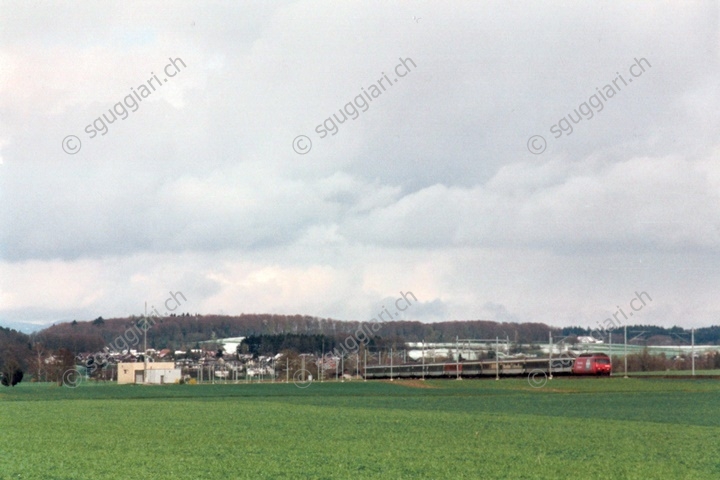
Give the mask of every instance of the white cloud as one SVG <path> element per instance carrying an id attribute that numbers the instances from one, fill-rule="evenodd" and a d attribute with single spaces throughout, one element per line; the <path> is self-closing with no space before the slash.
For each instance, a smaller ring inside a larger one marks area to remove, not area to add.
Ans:
<path id="1" fill-rule="evenodd" d="M 712 291 L 718 248 L 718 110 L 718 12 L 715 4 L 572 4 L 502 5 L 467 2 L 404 5 L 299 1 L 273 5 L 176 5 L 172 8 L 125 2 L 77 6 L 70 15 L 60 6 L 6 5 L 0 25 L 0 322 L 135 314 L 144 301 L 180 288 L 192 301 L 192 311 L 266 311 L 361 319 L 371 318 L 386 299 L 411 289 L 421 302 L 409 315 L 424 320 L 487 318 L 585 325 L 643 288 L 658 298 L 643 314 L 644 323 L 699 325 L 714 322 L 720 309 Z M 123 119 L 109 124 L 107 134 L 89 138 L 85 128 L 178 56 L 187 65 Z M 566 135 L 555 139 L 549 128 L 627 69 L 639 57 L 652 66 Z M 357 117 L 338 125 L 338 133 L 321 139 L 314 129 L 385 75 L 394 79 L 399 59 L 411 58 L 416 67 L 371 101 Z M 526 150 L 527 138 L 538 133 L 547 139 L 547 151 L 535 157 Z M 72 134 L 81 138 L 82 150 L 72 157 L 61 150 L 61 139 Z M 302 157 L 291 150 L 294 136 L 309 135 L 314 149 Z"/>

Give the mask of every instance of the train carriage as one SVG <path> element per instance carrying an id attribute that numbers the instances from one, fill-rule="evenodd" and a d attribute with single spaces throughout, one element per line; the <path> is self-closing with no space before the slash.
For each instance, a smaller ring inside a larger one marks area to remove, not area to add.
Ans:
<path id="1" fill-rule="evenodd" d="M 514 359 L 461 362 L 447 362 L 443 363 L 367 366 L 365 370 L 365 379 L 425 378 L 459 378 L 526 375 L 536 372 L 555 375 L 610 375 L 611 365 L 610 357 L 602 353 L 586 353 L 576 357 L 563 356 L 551 359 L 526 358 Z"/>

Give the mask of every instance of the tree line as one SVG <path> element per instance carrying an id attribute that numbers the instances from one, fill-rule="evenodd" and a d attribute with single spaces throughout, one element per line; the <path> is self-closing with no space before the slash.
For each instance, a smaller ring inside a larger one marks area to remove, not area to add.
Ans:
<path id="1" fill-rule="evenodd" d="M 331 352 L 363 327 L 367 330 L 368 322 L 346 321 L 298 315 L 245 314 L 235 316 L 183 314 L 154 318 L 153 325 L 147 332 L 148 347 L 156 349 L 186 350 L 200 347 L 200 343 L 210 339 L 242 336 L 248 338 L 244 344 L 250 353 L 262 355 L 289 349 L 309 353 Z M 19 372 L 28 372 L 35 378 L 53 379 L 57 376 L 63 362 L 72 365 L 72 357 L 80 353 L 98 352 L 106 348 L 117 350 L 118 338 L 126 338 L 129 330 L 137 331 L 136 326 L 142 316 L 105 319 L 100 317 L 87 321 L 75 321 L 58 324 L 29 335 L 0 326 L 0 382 L 9 384 L 23 380 Z M 548 342 L 548 331 L 555 339 L 570 335 L 589 336 L 596 330 L 580 327 L 554 328 L 542 323 L 515 323 L 471 320 L 428 323 L 413 321 L 379 322 L 372 327 L 374 334 L 367 346 L 372 349 L 396 348 L 407 342 L 426 342 L 430 343 L 453 342 L 458 339 L 506 339 L 513 343 L 539 344 Z M 628 332 L 646 332 L 634 344 L 681 344 L 690 342 L 689 330 L 678 327 L 667 328 L 647 325 L 628 326 Z M 720 340 L 720 325 L 695 329 L 695 343 L 700 344 L 718 344 Z M 615 329 L 612 342 L 622 342 L 623 329 Z M 140 351 L 142 343 L 127 346 Z M 44 362 L 50 355 L 55 363 Z"/>
<path id="2" fill-rule="evenodd" d="M 272 355 L 286 351 L 293 351 L 299 353 L 307 353 L 319 355 L 345 350 L 341 345 L 340 338 L 321 334 L 262 334 L 260 335 L 252 335 L 243 339 L 237 349 L 237 354 L 251 354 L 256 357 Z M 367 338 L 363 345 L 371 350 L 380 350 L 398 346 L 404 343 L 399 337 L 384 339 L 378 336 Z"/>

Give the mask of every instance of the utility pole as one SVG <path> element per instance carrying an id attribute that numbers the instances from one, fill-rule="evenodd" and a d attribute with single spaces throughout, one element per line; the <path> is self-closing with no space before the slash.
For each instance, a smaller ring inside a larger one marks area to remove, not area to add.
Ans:
<path id="1" fill-rule="evenodd" d="M 390 352 L 390 373 L 391 381 L 394 381 L 393 376 L 393 352 L 391 347 Z"/>
<path id="2" fill-rule="evenodd" d="M 367 350 L 365 347 L 364 352 L 364 380 L 366 383 L 367 379 Z"/>
<path id="3" fill-rule="evenodd" d="M 610 370 L 610 376 L 612 376 L 613 369 L 612 366 L 612 330 L 610 330 L 608 334 L 609 338 L 609 352 L 611 369 Z"/>
<path id="4" fill-rule="evenodd" d="M 147 380 L 147 366 L 148 368 L 147 361 L 147 324 L 148 326 L 147 317 L 147 303 L 145 300 L 145 312 L 143 329 L 144 335 L 144 348 L 143 357 L 144 361 L 143 380 L 143 385 Z"/>
<path id="5" fill-rule="evenodd" d="M 460 378 L 460 360 L 459 343 L 458 336 L 456 336 L 456 356 L 457 354 L 456 363 L 456 379 L 459 380 Z"/>
<path id="6" fill-rule="evenodd" d="M 692 367 L 692 375 L 695 376 L 695 365 L 694 344 L 694 328 L 692 328 L 691 331 L 691 347 Z"/>
<path id="7" fill-rule="evenodd" d="M 624 343 L 625 341 L 624 350 L 624 370 L 625 368 L 624 378 L 628 378 L 627 371 L 627 325 L 625 325 L 624 328 Z"/>
<path id="8" fill-rule="evenodd" d="M 498 356 L 499 348 L 499 339 L 500 338 L 496 337 L 496 380 L 499 380 L 499 354 Z"/>
<path id="9" fill-rule="evenodd" d="M 286 383 L 289 383 L 289 358 L 286 354 Z"/>
<path id="10" fill-rule="evenodd" d="M 550 330 L 549 335 L 549 354 L 548 363 L 549 379 L 553 379 L 552 372 L 552 353 L 553 349 L 552 338 L 552 333 Z"/>

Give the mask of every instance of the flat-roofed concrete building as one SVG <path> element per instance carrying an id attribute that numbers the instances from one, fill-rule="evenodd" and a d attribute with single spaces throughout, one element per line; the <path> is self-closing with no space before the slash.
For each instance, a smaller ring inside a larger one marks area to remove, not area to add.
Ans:
<path id="1" fill-rule="evenodd" d="M 145 383 L 154 384 L 170 384 L 174 383 L 181 378 L 181 369 L 175 367 L 174 362 L 148 362 L 146 371 L 144 362 L 133 362 L 129 363 L 118 363 L 117 372 L 118 384 L 141 384 Z"/>

